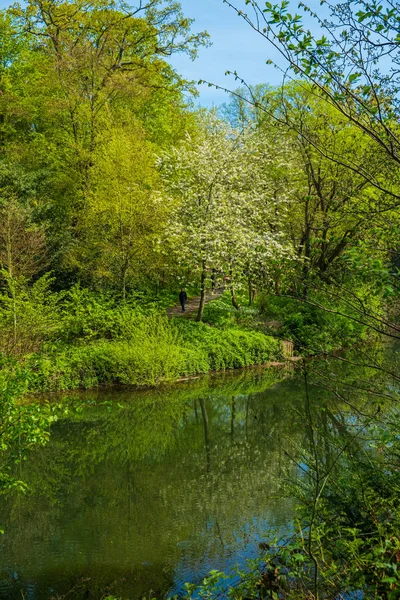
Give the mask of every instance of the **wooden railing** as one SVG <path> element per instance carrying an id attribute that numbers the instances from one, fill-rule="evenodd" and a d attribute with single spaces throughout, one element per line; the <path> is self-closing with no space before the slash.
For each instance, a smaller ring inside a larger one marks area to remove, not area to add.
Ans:
<path id="1" fill-rule="evenodd" d="M 288 340 L 281 340 L 280 345 L 281 343 L 281 348 L 284 358 L 289 358 L 293 357 L 294 353 L 294 345 L 292 341 Z"/>

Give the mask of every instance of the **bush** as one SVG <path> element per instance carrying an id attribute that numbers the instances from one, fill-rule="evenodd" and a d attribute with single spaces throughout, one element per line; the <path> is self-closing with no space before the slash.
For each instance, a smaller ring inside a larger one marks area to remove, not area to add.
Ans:
<path id="1" fill-rule="evenodd" d="M 236 324 L 236 313 L 238 312 L 231 304 L 230 296 L 226 293 L 216 300 L 213 300 L 204 306 L 203 321 L 219 327 L 224 327 L 231 326 Z"/>
<path id="2" fill-rule="evenodd" d="M 348 317 L 328 312 L 315 306 L 294 299 L 276 296 L 269 296 L 262 294 L 257 301 L 259 309 L 267 323 L 270 319 L 279 323 L 279 336 L 285 339 L 289 339 L 294 342 L 295 350 L 304 354 L 317 354 L 343 348 L 358 342 L 365 337 L 367 328 Z M 319 298 L 313 298 L 311 302 L 319 303 Z M 336 306 L 332 309 L 341 312 L 340 307 Z M 349 313 L 347 307 L 344 312 Z"/>
<path id="3" fill-rule="evenodd" d="M 88 388 L 104 383 L 114 383 L 136 385 L 155 385 L 159 382 L 176 378 L 180 373 L 185 371 L 185 357 L 178 338 L 178 333 L 170 324 L 166 317 L 151 315 L 147 317 L 137 315 L 130 322 L 124 339 L 94 341 L 64 348 L 55 348 L 49 353 L 44 353 L 30 362 L 37 375 L 35 385 L 36 389 L 69 389 L 79 387 Z"/>
<path id="4" fill-rule="evenodd" d="M 79 340 L 87 340 L 113 339 L 122 337 L 136 319 L 143 315 L 143 308 L 136 306 L 134 302 L 119 304 L 113 296 L 102 294 L 95 294 L 86 289 L 76 286 L 70 289 L 65 296 L 62 306 L 62 320 L 61 339 L 66 343 L 73 343 Z"/>
<path id="5" fill-rule="evenodd" d="M 23 278 L 16 279 L 8 278 L 6 288 L 0 296 L 0 352 L 7 356 L 21 356 L 40 351 L 44 342 L 60 335 L 60 312 L 59 307 L 60 295 L 50 292 L 51 278 L 46 274 L 29 287 Z"/>
<path id="6" fill-rule="evenodd" d="M 118 298 L 110 294 L 96 293 L 78 286 L 74 286 L 64 295 L 61 307 L 62 311 L 61 318 L 61 331 L 59 337 L 64 343 L 73 343 L 79 340 L 123 339 L 130 338 L 137 333 L 138 322 L 146 316 L 159 315 L 162 309 L 171 304 L 176 297 L 165 292 L 154 298 L 138 292 L 129 294 L 127 301 L 123 302 Z"/>
<path id="7" fill-rule="evenodd" d="M 185 322 L 181 321 L 177 326 L 181 330 L 186 344 L 201 348 L 208 358 L 210 369 L 218 370 L 238 368 L 256 364 L 261 364 L 280 356 L 279 342 L 273 338 L 256 331 L 249 331 L 237 328 L 221 329 L 214 328 L 202 323 Z"/>
<path id="8" fill-rule="evenodd" d="M 170 321 L 164 316 L 155 314 L 146 316 L 136 314 L 127 327 L 123 339 L 84 341 L 78 344 L 65 347 L 57 346 L 31 358 L 29 364 L 34 374 L 32 388 L 39 390 L 56 390 L 93 387 L 102 384 L 116 384 L 146 386 L 154 386 L 162 382 L 175 380 L 181 376 L 203 373 L 213 370 L 231 369 L 264 363 L 280 355 L 279 342 L 259 332 L 230 329 L 221 330 L 199 323 L 180 320 Z"/>
<path id="9" fill-rule="evenodd" d="M 47 403 L 38 403 L 20 404 L 20 398 L 27 390 L 29 379 L 28 372 L 19 368 L 3 368 L 0 372 L 0 420 L 3 425 L 0 430 L 0 495 L 16 488 L 21 491 L 26 491 L 26 482 L 21 481 L 14 467 L 23 461 L 31 448 L 45 444 L 49 437 L 49 427 L 55 416 Z"/>
<path id="10" fill-rule="evenodd" d="M 221 297 L 208 303 L 204 308 L 203 321 L 219 327 L 227 328 L 237 325 L 244 327 L 253 328 L 258 326 L 260 319 L 258 307 L 247 305 L 247 298 L 237 295 L 240 306 L 239 310 L 235 309 L 232 305 L 231 297 L 229 292 L 225 292 Z"/>
<path id="11" fill-rule="evenodd" d="M 182 319 L 171 320 L 159 312 L 154 304 L 135 305 L 135 299 L 120 304 L 114 297 L 94 293 L 76 286 L 65 293 L 52 293 L 49 288 L 51 281 L 46 276 L 29 288 L 25 285 L 18 289 L 18 303 L 6 295 L 0 298 L 0 341 L 4 342 L 3 352 L 6 357 L 17 353 L 19 362 L 25 362 L 32 375 L 30 390 L 59 390 L 94 387 L 103 384 L 154 386 L 163 381 L 171 381 L 183 376 L 217 370 L 231 369 L 264 363 L 280 355 L 278 342 L 260 332 L 242 329 L 234 325 L 238 312 L 228 304 L 229 299 L 222 298 L 208 307 L 209 314 L 220 327 L 215 327 Z M 14 341 L 14 315 L 17 314 L 17 328 L 18 348 L 13 345 L 11 354 L 5 341 L 9 338 Z"/>

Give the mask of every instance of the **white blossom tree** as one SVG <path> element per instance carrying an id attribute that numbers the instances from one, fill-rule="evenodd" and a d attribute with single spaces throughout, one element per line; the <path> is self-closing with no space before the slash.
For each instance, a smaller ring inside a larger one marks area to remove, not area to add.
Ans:
<path id="1" fill-rule="evenodd" d="M 233 302 L 235 306 L 234 284 L 243 279 L 244 274 L 256 269 L 259 264 L 286 254 L 290 251 L 280 232 L 279 222 L 284 213 L 288 197 L 285 190 L 278 190 L 273 174 L 277 164 L 277 153 L 272 151 L 266 139 L 255 134 L 250 128 L 239 132 L 212 114 L 201 115 L 199 131 L 196 137 L 187 136 L 181 145 L 159 159 L 160 169 L 163 175 L 167 192 L 174 200 L 167 230 L 173 247 L 178 250 L 178 259 L 183 264 L 189 264 L 197 270 L 200 278 L 200 299 L 197 320 L 202 320 L 208 276 L 211 269 L 220 270 L 229 275 Z"/>

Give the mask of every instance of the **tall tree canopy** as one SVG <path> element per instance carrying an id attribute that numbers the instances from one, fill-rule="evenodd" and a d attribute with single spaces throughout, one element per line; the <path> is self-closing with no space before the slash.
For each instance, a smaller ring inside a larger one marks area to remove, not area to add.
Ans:
<path id="1" fill-rule="evenodd" d="M 190 30 L 192 21 L 184 17 L 178 2 L 151 0 L 132 8 L 124 3 L 98 0 L 67 2 L 34 0 L 23 6 L 16 5 L 2 14 L 1 28 L 4 33 L 0 50 L 0 85 L 3 92 L 0 96 L 1 168 L 11 173 L 22 170 L 24 179 L 30 179 L 38 218 L 48 222 L 47 237 L 53 269 L 66 281 L 86 276 L 81 261 L 76 261 L 77 249 L 85 255 L 91 250 L 84 247 L 94 200 L 97 193 L 99 207 L 103 201 L 100 190 L 107 184 L 111 190 L 112 181 L 99 183 L 99 171 L 104 165 L 104 157 L 121 131 L 129 132 L 129 140 L 118 149 L 122 154 L 121 165 L 132 164 L 132 185 L 137 185 L 143 157 L 147 153 L 149 162 L 154 148 L 168 146 L 182 137 L 193 121 L 183 99 L 183 90 L 192 90 L 190 83 L 182 79 L 165 60 L 174 53 L 187 52 L 194 59 L 199 46 L 207 43 L 208 35 L 204 32 L 194 35 Z M 20 177 L 6 183 L 21 199 Z M 142 188 L 148 186 L 148 176 L 143 174 Z M 94 271 L 102 269 L 100 260 Z"/>

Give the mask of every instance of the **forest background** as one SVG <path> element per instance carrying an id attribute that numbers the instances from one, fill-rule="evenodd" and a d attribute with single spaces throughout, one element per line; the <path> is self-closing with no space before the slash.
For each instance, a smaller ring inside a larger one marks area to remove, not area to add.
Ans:
<path id="1" fill-rule="evenodd" d="M 351 2 L 331 7 L 333 24 L 325 26 L 332 37 L 314 38 L 302 25 L 301 17 L 288 13 L 288 5 L 259 7 L 256 2 L 245 2 L 253 17 L 227 2 L 250 27 L 282 52 L 292 73 L 278 88 L 262 83 L 250 86 L 233 73 L 240 87 L 232 92 L 229 102 L 217 110 L 196 109 L 191 99 L 196 87 L 173 70 L 168 58 L 184 52 L 194 59 L 199 49 L 210 42 L 206 32 L 194 33 L 178 2 L 151 0 L 136 7 L 102 0 L 65 2 L 33 0 L 23 6 L 15 5 L 0 13 L 0 337 L 3 420 L 16 426 L 2 433 L 8 466 L 21 459 L 21 447 L 16 456 L 12 441 L 22 433 L 28 446 L 47 440 L 46 420 L 54 417 L 39 406 L 20 408 L 14 399 L 24 392 L 59 390 L 109 384 L 152 385 L 203 372 L 259 364 L 282 358 L 280 340 L 291 340 L 296 353 L 305 357 L 376 341 L 380 335 L 398 339 L 399 146 L 398 141 L 398 15 L 390 6 Z M 175 304 L 181 287 L 200 299 L 196 319 L 168 318 L 164 311 Z M 391 547 L 390 574 L 382 599 L 397 589 L 397 546 Z M 320 570 L 310 543 L 305 554 L 310 561 L 315 597 Z M 3 489 L 20 485 L 6 468 Z M 316 477 L 315 505 L 327 483 Z M 214 290 L 221 298 L 205 305 L 206 290 Z M 394 545 L 393 534 L 381 534 Z M 389 518 L 391 528 L 398 517 Z"/>

